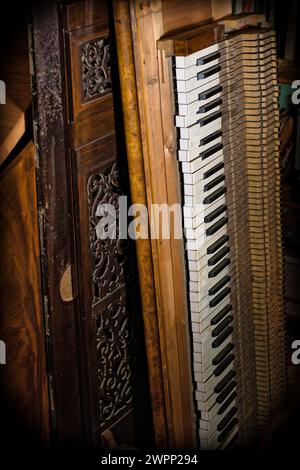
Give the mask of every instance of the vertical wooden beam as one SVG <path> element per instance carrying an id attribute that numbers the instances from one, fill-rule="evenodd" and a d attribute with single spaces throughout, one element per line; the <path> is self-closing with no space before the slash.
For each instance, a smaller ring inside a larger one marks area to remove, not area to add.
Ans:
<path id="1" fill-rule="evenodd" d="M 128 2 L 114 0 L 114 16 L 119 70 L 120 70 L 122 102 L 125 129 L 129 176 L 130 180 L 131 198 L 133 203 L 147 205 L 145 181 L 137 98 L 131 30 Z M 150 239 L 137 239 L 136 244 L 141 294 L 147 353 L 152 410 L 155 438 L 157 448 L 166 448 L 168 444 L 165 409 L 161 355 L 157 317 L 157 310 L 155 294 L 151 248 Z"/>
<path id="2" fill-rule="evenodd" d="M 74 264 L 74 233 L 72 213 L 70 179 L 70 164 L 65 133 L 65 126 L 63 76 L 64 70 L 61 54 L 59 19 L 59 13 L 56 0 L 47 0 L 42 4 L 33 2 L 31 48 L 32 56 L 33 121 L 37 156 L 36 160 L 37 170 L 38 204 L 40 232 L 42 284 L 47 347 L 49 388 L 52 423 L 52 436 L 55 436 L 55 445 L 65 448 L 81 445 L 83 428 L 81 413 L 78 354 L 76 336 L 76 317 L 77 299 L 65 302 L 60 297 L 60 281 L 67 267 Z"/>

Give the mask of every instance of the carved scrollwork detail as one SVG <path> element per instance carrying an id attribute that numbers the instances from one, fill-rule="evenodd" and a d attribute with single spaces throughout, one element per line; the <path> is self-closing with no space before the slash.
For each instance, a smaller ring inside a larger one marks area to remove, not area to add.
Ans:
<path id="1" fill-rule="evenodd" d="M 92 257 L 92 289 L 93 297 L 92 302 L 93 306 L 104 299 L 108 295 L 125 283 L 129 271 L 128 260 L 128 241 L 117 238 L 119 234 L 118 228 L 119 214 L 119 198 L 122 194 L 119 184 L 119 171 L 116 161 L 113 165 L 89 177 L 87 183 L 87 187 L 89 211 L 89 229 L 90 249 Z M 116 215 L 116 236 L 112 240 L 111 238 L 99 239 L 97 235 L 97 225 L 106 214 L 101 215 L 97 215 L 97 209 L 99 205 L 110 204 L 114 207 Z"/>
<path id="2" fill-rule="evenodd" d="M 112 86 L 111 81 L 111 66 L 110 43 L 109 38 L 99 38 L 85 42 L 81 45 L 81 59 L 82 69 L 81 73 L 82 79 L 82 101 L 86 102 L 99 97 L 110 91 Z"/>
<path id="3" fill-rule="evenodd" d="M 133 322 L 131 316 L 128 312 L 124 295 L 120 295 L 117 299 L 108 304 L 108 305 L 97 318 L 96 323 L 96 338 L 98 365 L 98 384 L 99 388 L 100 422 L 102 428 L 113 419 L 114 420 L 124 414 L 130 407 L 133 400 L 133 388 L 132 384 L 133 372 L 133 366 L 132 362 L 134 346 Z"/>

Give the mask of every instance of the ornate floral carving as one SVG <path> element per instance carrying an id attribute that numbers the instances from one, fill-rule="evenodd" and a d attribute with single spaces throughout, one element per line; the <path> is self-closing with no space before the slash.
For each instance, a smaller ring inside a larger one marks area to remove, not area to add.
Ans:
<path id="1" fill-rule="evenodd" d="M 110 46 L 109 38 L 97 38 L 97 39 L 86 42 L 82 44 L 81 49 L 82 77 L 82 101 L 85 102 L 99 97 L 111 90 L 111 69 Z"/>
<path id="2" fill-rule="evenodd" d="M 112 419 L 114 420 L 124 414 L 128 410 L 133 399 L 133 389 L 132 385 L 133 367 L 132 361 L 134 348 L 133 321 L 126 307 L 125 296 L 121 294 L 117 299 L 108 304 L 98 317 L 96 325 L 96 340 L 97 348 L 100 418 L 101 427 L 105 427 Z"/>
<path id="3" fill-rule="evenodd" d="M 128 260 L 128 242 L 118 238 L 118 223 L 116 229 L 116 238 L 99 239 L 97 235 L 96 228 L 99 222 L 106 214 L 99 216 L 96 213 L 99 204 L 112 204 L 115 209 L 118 221 L 119 215 L 119 197 L 122 193 L 119 186 L 119 172 L 116 161 L 113 165 L 107 168 L 102 171 L 92 175 L 88 179 L 87 186 L 89 210 L 89 228 L 90 248 L 92 256 L 92 274 L 93 306 L 104 299 L 109 294 L 124 284 L 129 271 Z"/>

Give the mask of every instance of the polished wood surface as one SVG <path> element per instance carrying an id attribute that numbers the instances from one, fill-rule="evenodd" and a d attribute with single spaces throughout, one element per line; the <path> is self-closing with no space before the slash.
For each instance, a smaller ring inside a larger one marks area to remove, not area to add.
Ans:
<path id="1" fill-rule="evenodd" d="M 37 206 L 35 160 L 35 147 L 31 141 L 0 177 L 0 255 L 1 259 L 0 282 L 0 339 L 5 342 L 7 350 L 7 364 L 0 369 L 2 403 L 10 412 L 21 424 L 25 431 L 35 433 L 37 438 L 47 442 L 49 435 L 49 407 L 46 362 L 45 345 L 45 333 L 42 306 L 39 248 L 38 219 Z"/>

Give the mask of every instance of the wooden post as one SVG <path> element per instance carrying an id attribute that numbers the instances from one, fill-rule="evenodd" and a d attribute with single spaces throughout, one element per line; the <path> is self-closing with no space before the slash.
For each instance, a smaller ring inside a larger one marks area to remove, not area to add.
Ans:
<path id="1" fill-rule="evenodd" d="M 131 192 L 132 203 L 147 205 L 147 201 L 139 119 L 132 43 L 131 29 L 129 13 L 129 6 L 127 2 L 115 0 L 114 5 L 114 16 L 118 59 L 120 74 L 122 101 L 125 129 L 128 164 Z M 154 280 L 150 239 L 137 239 L 136 244 L 141 294 L 148 364 L 152 412 L 156 445 L 159 449 L 168 447 L 168 440 L 166 424 L 165 406 L 160 344 L 158 327 Z"/>
<path id="2" fill-rule="evenodd" d="M 142 2 L 130 1 L 130 19 L 128 15 L 128 3 L 115 0 L 114 10 L 122 95 L 132 196 L 133 202 L 146 201 L 150 213 L 152 204 L 168 204 L 181 203 L 174 139 L 174 130 L 172 126 L 172 103 L 171 82 L 164 82 L 163 72 L 158 60 L 157 41 L 163 34 L 162 6 L 160 1 Z M 159 337 L 152 337 L 153 333 L 145 324 L 145 333 L 147 342 L 156 347 L 159 340 L 163 378 L 163 388 L 168 436 L 168 447 L 173 448 L 195 448 L 195 423 L 191 373 L 188 318 L 187 314 L 186 283 L 184 260 L 183 241 L 174 239 L 171 235 L 171 239 L 153 239 L 137 245 L 140 270 L 144 269 L 142 264 L 145 258 L 153 260 L 153 275 L 151 269 L 151 289 L 156 288 L 151 300 L 146 289 L 147 284 L 140 273 L 143 304 L 147 308 L 157 305 L 157 316 Z M 149 363 L 151 367 L 151 350 L 148 346 Z M 144 308 L 144 317 L 146 320 L 150 313 Z M 152 372 L 150 366 L 150 382 Z M 161 87 L 165 88 L 161 94 Z M 140 193 L 142 187 L 143 198 Z"/>

